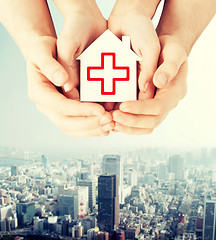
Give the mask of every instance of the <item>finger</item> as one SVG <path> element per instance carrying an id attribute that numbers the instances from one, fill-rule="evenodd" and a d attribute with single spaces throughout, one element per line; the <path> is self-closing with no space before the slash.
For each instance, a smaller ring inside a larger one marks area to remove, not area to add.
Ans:
<path id="1" fill-rule="evenodd" d="M 80 98 L 79 91 L 75 88 L 74 87 L 71 91 L 67 92 L 63 91 L 64 92 L 64 96 L 70 99 L 75 100 L 80 100 Z"/>
<path id="2" fill-rule="evenodd" d="M 142 58 L 142 61 L 140 61 L 138 66 L 139 68 L 138 70 L 139 74 L 138 79 L 138 83 L 140 91 L 145 92 L 149 89 L 149 83 L 153 81 L 152 80 L 154 73 L 157 67 L 157 64 L 160 51 L 160 47 L 158 39 L 153 29 L 151 30 L 152 34 L 152 36 L 149 40 L 145 35 L 146 31 L 142 31 L 140 32 L 141 36 L 139 36 L 138 40 L 135 36 L 131 38 L 132 47 L 135 52 Z"/>
<path id="3" fill-rule="evenodd" d="M 152 99 L 154 97 L 155 93 L 155 87 L 153 83 L 153 81 L 149 81 L 151 82 L 148 82 L 148 86 L 145 92 L 139 91 L 138 98 L 140 100 L 148 99 Z"/>
<path id="4" fill-rule="evenodd" d="M 52 55 L 44 54 L 46 53 L 41 53 L 40 55 L 40 59 L 37 61 L 35 61 L 36 67 L 37 65 L 39 69 L 44 76 L 48 79 L 56 86 L 62 86 L 67 82 L 69 78 L 68 74 L 61 64 L 56 60 L 54 59 Z"/>
<path id="5" fill-rule="evenodd" d="M 166 83 L 170 81 L 177 75 L 180 68 L 185 61 L 186 61 L 187 57 L 185 50 L 178 44 L 174 42 L 169 42 L 167 39 L 167 43 L 163 46 L 160 59 L 159 62 L 163 62 L 161 64 L 156 71 L 153 78 L 154 85 L 158 88 L 163 88 L 166 84 Z"/>
<path id="6" fill-rule="evenodd" d="M 103 115 L 105 111 L 101 105 L 93 103 L 81 103 L 80 101 L 68 99 L 63 95 L 57 91 L 57 90 L 48 79 L 47 79 L 39 72 L 35 71 L 33 64 L 28 64 L 27 69 L 29 82 L 28 87 L 29 97 L 36 103 L 44 106 L 61 115 L 82 116 Z"/>
<path id="7" fill-rule="evenodd" d="M 87 131 L 95 129 L 100 128 L 105 131 L 109 131 L 108 125 L 114 125 L 111 123 L 112 119 L 109 113 L 105 113 L 104 115 L 100 116 L 79 117 L 73 117 L 65 116 L 57 114 L 51 110 L 41 105 L 37 105 L 38 110 L 48 117 L 52 122 L 53 122 L 65 132 L 72 132 Z M 110 130 L 114 127 L 113 126 L 109 128 L 111 129 Z M 107 122 L 104 122 L 104 118 L 105 120 Z"/>
<path id="8" fill-rule="evenodd" d="M 79 63 L 76 59 L 76 52 L 77 52 L 79 48 L 79 44 L 75 41 L 74 41 L 72 37 L 67 35 L 61 34 L 58 39 L 57 42 L 58 60 L 61 64 L 66 69 L 68 74 L 69 74 L 69 80 L 64 86 L 64 91 L 67 92 L 71 91 L 75 85 L 75 87 L 78 85 L 79 81 Z"/>
<path id="9" fill-rule="evenodd" d="M 164 106 L 160 100 L 158 99 L 145 99 L 147 100 L 129 101 L 121 103 L 120 108 L 120 110 L 127 113 L 136 114 L 153 115 L 153 116 L 160 115 L 164 110 Z"/>
<path id="10" fill-rule="evenodd" d="M 40 105 L 37 105 L 38 110 L 47 116 L 53 123 L 59 127 L 68 135 L 72 137 L 82 137 L 103 136 L 107 136 L 109 135 L 109 131 L 112 129 L 114 128 L 114 123 L 111 123 L 112 127 L 108 130 L 99 124 L 98 123 L 98 117 L 88 117 L 88 120 L 84 117 L 66 117 L 60 116 L 54 113 L 48 109 Z M 82 122 L 85 121 L 85 123 Z"/>
<path id="11" fill-rule="evenodd" d="M 144 128 L 154 128 L 158 126 L 161 122 L 163 120 L 161 116 L 160 117 L 158 116 L 140 115 L 141 114 L 137 115 L 132 114 L 124 113 L 120 111 L 114 111 L 113 113 L 113 117 L 114 121 L 121 124 L 129 127 Z"/>
<path id="12" fill-rule="evenodd" d="M 47 37 L 43 37 L 41 41 L 37 41 L 35 42 L 35 46 L 30 50 L 31 52 L 31 57 L 30 61 L 36 66 L 39 71 L 51 81 L 54 85 L 58 86 L 62 86 L 67 82 L 69 77 L 66 71 L 56 59 L 55 60 L 56 54 L 56 38 Z"/>
<path id="13" fill-rule="evenodd" d="M 115 127 L 115 130 L 119 132 L 122 132 L 126 134 L 133 135 L 144 135 L 151 134 L 153 131 L 153 129 L 148 129 L 138 128 L 125 126 L 118 123 L 117 123 Z"/>

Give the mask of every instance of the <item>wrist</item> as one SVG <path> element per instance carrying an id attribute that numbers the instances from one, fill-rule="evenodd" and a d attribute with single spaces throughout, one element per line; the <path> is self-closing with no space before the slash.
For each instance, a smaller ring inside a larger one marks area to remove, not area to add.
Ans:
<path id="1" fill-rule="evenodd" d="M 194 44 L 194 40 L 195 38 L 192 31 L 187 31 L 187 29 L 181 30 L 183 29 L 173 29 L 168 27 L 166 28 L 160 28 L 160 26 L 158 26 L 156 30 L 158 35 L 159 39 L 165 37 L 163 36 L 167 36 L 177 43 L 183 48 L 187 55 L 188 57 L 189 55 L 191 50 Z"/>
<path id="2" fill-rule="evenodd" d="M 95 15 L 99 14 L 102 16 L 95 1 L 96 0 L 54 0 L 55 3 L 58 8 L 62 14 L 65 19 L 66 19 L 70 18 L 73 13 L 79 13 L 85 15 Z"/>
<path id="3" fill-rule="evenodd" d="M 164 47 L 164 46 L 168 44 L 173 46 L 177 46 L 179 50 L 180 50 L 182 54 L 180 55 L 184 56 L 185 59 L 187 59 L 188 55 L 188 53 L 186 48 L 184 44 L 183 45 L 181 40 L 178 36 L 172 35 L 160 35 L 158 36 L 159 40 L 162 50 Z"/>
<path id="4" fill-rule="evenodd" d="M 19 46 L 22 53 L 26 61 L 31 61 L 32 63 L 32 56 L 36 55 L 36 51 L 38 55 L 43 52 L 45 52 L 49 53 L 54 57 L 56 57 L 56 48 L 54 47 L 56 44 L 57 39 L 56 38 L 53 34 L 53 36 L 45 35 L 34 35 L 29 38 L 29 41 L 23 41 Z"/>
<path id="5" fill-rule="evenodd" d="M 114 11 L 112 12 L 116 12 L 115 11 L 121 14 L 122 13 L 129 12 L 129 13 L 134 11 L 138 12 L 144 16 L 151 18 L 153 17 L 157 8 L 157 7 L 161 0 L 150 0 L 152 1 L 146 0 L 117 0 L 115 5 L 114 7 Z"/>

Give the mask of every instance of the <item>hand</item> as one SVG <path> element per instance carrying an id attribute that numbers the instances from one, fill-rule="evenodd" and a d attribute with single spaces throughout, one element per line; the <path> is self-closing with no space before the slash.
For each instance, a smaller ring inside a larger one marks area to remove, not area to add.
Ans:
<path id="1" fill-rule="evenodd" d="M 74 137 L 104 136 L 109 135 L 109 129 L 113 128 L 112 118 L 110 113 L 107 113 L 101 105 L 93 103 L 82 103 L 77 100 L 72 100 L 67 98 L 57 90 L 54 84 L 61 86 L 63 81 L 61 83 L 61 74 L 57 74 L 57 77 L 53 83 L 49 80 L 52 80 L 55 72 L 62 72 L 63 79 L 67 81 L 67 74 L 62 66 L 55 60 L 56 44 L 56 39 L 51 37 L 42 38 L 37 40 L 31 48 L 33 50 L 29 54 L 27 62 L 28 84 L 29 97 L 36 103 L 37 108 L 67 134 Z"/>
<path id="2" fill-rule="evenodd" d="M 147 99 L 149 98 L 153 98 L 155 90 L 152 80 L 155 71 L 157 67 L 158 59 L 160 51 L 160 46 L 159 41 L 150 16 L 144 11 L 146 10 L 143 1 L 126 1 L 127 3 L 118 0 L 108 20 L 108 27 L 113 33 L 119 37 L 123 35 L 130 36 L 132 48 L 142 59 L 138 66 L 138 82 L 139 88 L 142 93 L 142 97 Z M 140 2 L 140 4 L 137 3 Z"/>
<path id="3" fill-rule="evenodd" d="M 63 14 L 65 19 L 65 23 L 63 29 L 58 38 L 57 43 L 57 47 L 58 57 L 57 59 L 66 70 L 69 76 L 68 82 L 63 86 L 64 95 L 70 98 L 75 99 L 73 98 L 79 99 L 79 63 L 76 59 L 83 51 L 87 47 L 103 33 L 107 28 L 107 21 L 103 17 L 95 2 L 96 1 L 68 1 L 68 5 L 65 7 L 63 3 L 55 0 L 57 5 L 60 9 Z"/>
<path id="4" fill-rule="evenodd" d="M 150 134 L 166 117 L 171 110 L 176 107 L 179 101 L 185 96 L 187 89 L 186 81 L 187 75 L 187 60 L 186 53 L 183 47 L 175 39 L 170 36 L 161 36 L 160 39 L 162 51 L 161 52 L 159 61 L 161 64 L 158 68 L 154 75 L 154 83 L 159 87 L 164 87 L 157 90 L 154 99 L 143 99 L 140 93 L 138 101 L 131 101 L 125 102 L 120 105 L 119 110 L 113 111 L 113 118 L 115 122 L 115 131 L 123 132 L 129 134 L 141 135 L 144 134 Z M 163 73 L 167 80 L 165 84 L 160 82 L 160 75 Z"/>

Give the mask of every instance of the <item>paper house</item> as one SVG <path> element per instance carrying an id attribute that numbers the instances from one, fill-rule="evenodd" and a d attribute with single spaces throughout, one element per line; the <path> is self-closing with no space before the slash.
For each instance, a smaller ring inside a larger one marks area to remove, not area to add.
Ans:
<path id="1" fill-rule="evenodd" d="M 81 61 L 80 68 L 80 101 L 101 102 L 121 102 L 131 100 L 137 100 L 137 61 L 142 60 L 130 48 L 130 36 L 123 36 L 122 41 L 113 34 L 110 30 L 107 30 L 93 42 L 77 59 Z"/>

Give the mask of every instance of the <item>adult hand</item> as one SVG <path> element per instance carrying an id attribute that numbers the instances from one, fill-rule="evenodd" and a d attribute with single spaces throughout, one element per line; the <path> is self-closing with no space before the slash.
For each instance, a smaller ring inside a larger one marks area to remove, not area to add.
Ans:
<path id="1" fill-rule="evenodd" d="M 159 62 L 161 63 L 154 75 L 154 83 L 159 87 L 164 87 L 160 89 L 157 89 L 155 97 L 152 99 L 143 99 L 140 93 L 138 101 L 131 101 L 125 102 L 120 104 L 119 110 L 113 111 L 113 118 L 116 123 L 115 126 L 115 131 L 123 132 L 129 134 L 134 134 L 138 135 L 147 134 L 151 133 L 166 117 L 171 110 L 176 107 L 179 101 L 185 96 L 187 89 L 186 81 L 187 75 L 187 60 L 186 53 L 184 49 L 175 39 L 170 36 L 161 36 L 160 38 L 161 46 L 162 50 L 161 51 Z M 167 80 L 165 84 L 160 82 L 160 77 L 161 73 L 165 75 Z"/>
<path id="2" fill-rule="evenodd" d="M 55 72 L 61 72 L 67 81 L 67 73 L 61 65 L 55 60 L 56 46 L 56 39 L 52 37 L 43 37 L 38 39 L 32 47 L 27 62 L 28 84 L 29 96 L 36 104 L 38 109 L 43 113 L 60 128 L 67 134 L 74 137 L 104 136 L 109 135 L 109 129 L 113 128 L 112 118 L 110 113 L 105 112 L 104 108 L 100 105 L 95 103 L 82 103 L 76 99 L 73 100 L 66 97 L 57 90 L 55 84 L 60 86 L 63 84 L 59 80 L 59 74 L 53 84 L 50 80 Z"/>

